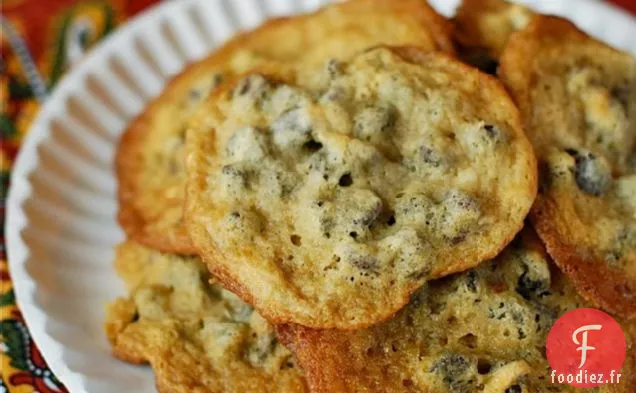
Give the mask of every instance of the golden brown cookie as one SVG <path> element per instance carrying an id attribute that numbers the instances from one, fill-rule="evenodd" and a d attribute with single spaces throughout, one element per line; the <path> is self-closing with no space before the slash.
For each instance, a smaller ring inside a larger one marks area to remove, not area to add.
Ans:
<path id="1" fill-rule="evenodd" d="M 159 250 L 184 254 L 194 254 L 195 250 L 189 240 L 182 221 L 185 175 L 183 163 L 183 146 L 186 120 L 196 106 L 220 83 L 236 74 L 267 61 L 299 63 L 304 67 L 320 64 L 331 58 L 347 58 L 358 51 L 379 44 L 405 45 L 416 44 L 430 50 L 453 52 L 449 23 L 435 12 L 424 0 L 351 0 L 344 3 L 330 6 L 310 15 L 272 20 L 255 30 L 236 37 L 208 58 L 189 67 L 168 85 L 164 91 L 130 126 L 123 136 L 116 159 L 120 205 L 119 220 L 128 236 L 138 242 Z"/>
<path id="2" fill-rule="evenodd" d="M 118 299 L 110 305 L 105 327 L 115 356 L 130 363 L 150 363 L 155 372 L 158 389 L 162 393 L 242 393 L 247 392 L 290 393 L 307 391 L 303 375 L 288 350 L 278 343 L 272 327 L 248 305 L 218 285 L 210 282 L 211 278 L 198 258 L 183 257 L 160 253 L 130 241 L 118 246 L 116 268 L 130 291 L 130 297 Z"/>
<path id="3" fill-rule="evenodd" d="M 188 237 L 182 221 L 185 170 L 183 166 L 186 119 L 203 98 L 233 72 L 244 71 L 265 61 L 253 53 L 236 49 L 232 52 L 225 51 L 202 63 L 198 63 L 190 67 L 169 84 L 162 94 L 134 121 L 122 136 L 116 159 L 117 176 L 119 181 L 119 222 L 129 237 L 140 243 L 159 250 L 183 254 L 195 254 L 194 249 Z"/>
<path id="4" fill-rule="evenodd" d="M 567 385 L 551 384 L 551 370 L 545 358 L 546 336 L 559 315 L 587 304 L 556 267 L 551 264 L 541 244 L 532 232 L 525 232 L 494 260 L 462 273 L 429 283 L 414 295 L 409 305 L 392 320 L 365 330 L 353 331 L 315 330 L 295 325 L 277 326 L 278 338 L 292 349 L 300 365 L 304 368 L 311 391 L 317 393 L 404 393 L 411 392 L 444 393 L 495 392 L 501 393 L 572 392 L 581 391 Z M 623 368 L 620 384 L 592 390 L 598 392 L 633 392 L 636 388 L 636 349 L 632 326 L 624 325 L 628 343 L 628 358 Z"/>
<path id="5" fill-rule="evenodd" d="M 532 221 L 552 257 L 581 293 L 588 300 L 614 313 L 627 317 L 636 316 L 636 61 L 634 57 L 611 48 L 589 37 L 569 22 L 555 17 L 540 16 L 535 18 L 528 28 L 512 36 L 501 60 L 500 75 L 520 107 L 527 134 L 534 146 L 540 161 L 540 191 L 531 216 Z"/>
<path id="6" fill-rule="evenodd" d="M 535 14 L 532 10 L 520 4 L 503 0 L 463 0 L 457 11 L 455 19 L 455 38 L 464 48 L 484 50 L 492 59 L 498 60 L 511 34 L 526 27 Z"/>
<path id="7" fill-rule="evenodd" d="M 426 53 L 411 47 L 394 49 L 378 48 L 360 54 L 349 62 L 329 62 L 326 67 L 298 74 L 249 74 L 206 101 L 195 116 L 187 137 L 187 185 L 186 219 L 190 236 L 208 267 L 221 282 L 251 304 L 269 320 L 277 323 L 292 322 L 314 327 L 360 328 L 388 319 L 408 302 L 409 296 L 428 280 L 470 268 L 498 254 L 519 230 L 536 194 L 536 165 L 533 151 L 521 128 L 516 108 L 498 81 L 441 53 Z"/>

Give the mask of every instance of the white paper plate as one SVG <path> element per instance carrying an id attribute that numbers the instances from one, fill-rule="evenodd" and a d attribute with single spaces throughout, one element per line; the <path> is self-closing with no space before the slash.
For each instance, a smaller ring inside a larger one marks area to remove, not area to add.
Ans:
<path id="1" fill-rule="evenodd" d="M 315 8 L 328 0 L 186 0 L 165 3 L 144 14 L 113 34 L 67 75 L 49 99 L 31 129 L 14 167 L 7 207 L 6 229 L 9 263 L 18 303 L 34 338 L 54 373 L 73 392 L 155 392 L 153 377 L 148 369 L 126 365 L 112 358 L 102 327 L 105 304 L 125 291 L 112 268 L 113 247 L 124 237 L 115 220 L 117 207 L 113 160 L 116 144 L 127 123 L 159 92 L 166 81 L 191 61 L 202 57 L 237 31 L 255 27 L 269 16 L 298 13 Z M 617 9 L 592 0 L 546 0 L 542 1 L 523 1 L 541 11 L 566 16 L 593 35 L 617 47 L 636 53 L 636 20 Z M 432 2 L 442 14 L 452 15 L 459 0 L 437 0 Z"/>

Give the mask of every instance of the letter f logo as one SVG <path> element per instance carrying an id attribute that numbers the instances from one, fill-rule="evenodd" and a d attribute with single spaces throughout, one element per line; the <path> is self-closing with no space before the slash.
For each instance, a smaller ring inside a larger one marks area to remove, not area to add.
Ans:
<path id="1" fill-rule="evenodd" d="M 601 330 L 602 325 L 586 325 L 580 327 L 574 331 L 572 335 L 572 339 L 574 343 L 581 346 L 577 348 L 577 351 L 581 351 L 581 362 L 578 368 L 582 368 L 586 361 L 587 350 L 595 350 L 596 348 L 592 346 L 587 346 L 588 340 L 588 330 Z M 582 332 L 582 342 L 579 342 L 577 335 Z"/>

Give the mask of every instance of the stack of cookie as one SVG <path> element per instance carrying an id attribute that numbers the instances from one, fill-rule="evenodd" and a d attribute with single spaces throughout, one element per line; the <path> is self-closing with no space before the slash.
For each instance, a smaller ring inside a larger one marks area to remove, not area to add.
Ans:
<path id="1" fill-rule="evenodd" d="M 599 307 L 616 316 L 626 334 L 628 354 L 620 384 L 603 386 L 599 391 L 636 392 L 636 350 L 633 343 L 636 308 L 636 59 L 589 38 L 569 22 L 497 0 L 465 0 L 453 24 L 439 15 L 423 0 L 348 0 L 304 16 L 271 21 L 256 30 L 235 37 L 208 58 L 185 69 L 130 127 L 122 138 L 117 158 L 121 224 L 129 239 L 117 249 L 116 267 L 131 293 L 110 305 L 106 329 L 115 355 L 125 361 L 152 364 L 160 392 L 487 392 L 514 393 L 574 391 L 573 387 L 551 384 L 545 352 L 546 335 L 559 315 L 578 307 Z M 498 79 L 476 68 L 497 66 Z"/>

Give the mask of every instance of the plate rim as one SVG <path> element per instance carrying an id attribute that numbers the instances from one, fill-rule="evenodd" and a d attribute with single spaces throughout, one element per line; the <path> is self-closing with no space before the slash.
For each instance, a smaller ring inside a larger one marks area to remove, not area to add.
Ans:
<path id="1" fill-rule="evenodd" d="M 137 31 L 160 20 L 172 10 L 196 4 L 199 0 L 181 0 L 157 3 L 129 20 L 92 48 L 70 71 L 65 74 L 49 95 L 30 127 L 11 168 L 9 188 L 5 204 L 6 209 L 4 229 L 7 261 L 16 303 L 30 334 L 46 363 L 55 376 L 71 392 L 89 393 L 85 386 L 84 375 L 71 369 L 63 360 L 64 346 L 46 332 L 48 316 L 37 304 L 38 289 L 37 282 L 27 270 L 26 265 L 30 250 L 20 235 L 28 223 L 24 213 L 23 205 L 32 196 L 30 182 L 30 178 L 37 168 L 40 161 L 38 149 L 51 135 L 50 120 L 60 109 L 61 104 L 67 101 L 77 80 L 83 80 L 99 61 L 114 50 L 119 41 L 131 39 Z M 145 108 L 154 97 L 143 104 Z"/>

